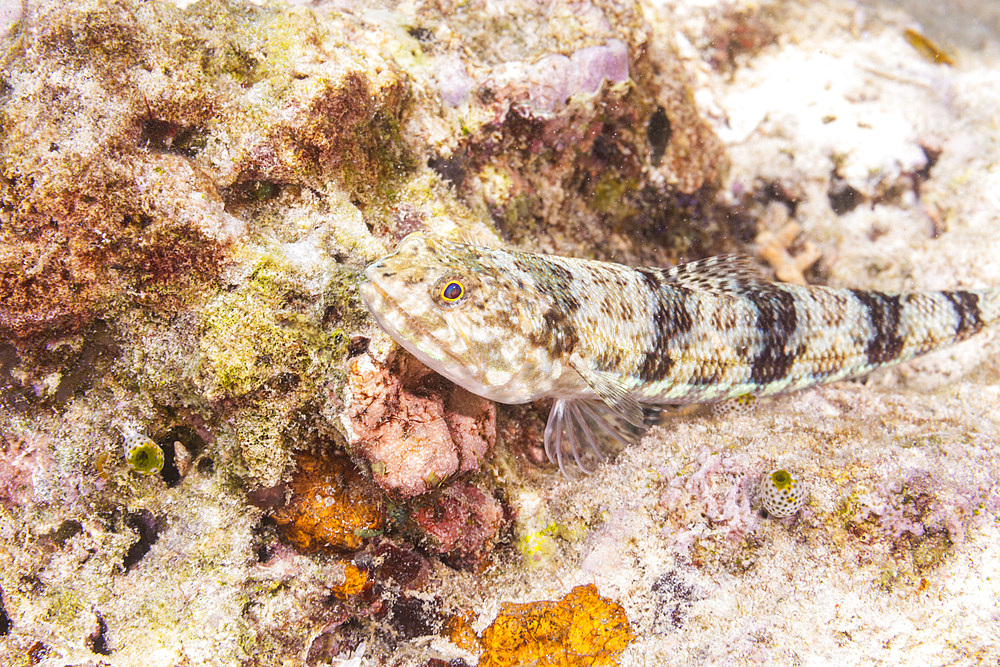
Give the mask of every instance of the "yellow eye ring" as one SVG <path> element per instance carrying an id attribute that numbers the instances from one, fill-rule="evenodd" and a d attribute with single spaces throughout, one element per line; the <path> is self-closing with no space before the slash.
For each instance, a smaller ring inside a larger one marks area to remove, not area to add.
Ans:
<path id="1" fill-rule="evenodd" d="M 449 303 L 453 303 L 461 299 L 465 292 L 463 285 L 457 281 L 448 281 L 442 289 L 440 295 L 442 300 Z"/>

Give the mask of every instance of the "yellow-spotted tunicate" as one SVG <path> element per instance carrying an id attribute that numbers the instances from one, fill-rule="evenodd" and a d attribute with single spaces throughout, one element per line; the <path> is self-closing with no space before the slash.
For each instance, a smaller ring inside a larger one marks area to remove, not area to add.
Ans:
<path id="1" fill-rule="evenodd" d="M 778 469 L 765 474 L 760 481 L 759 490 L 759 496 L 763 507 L 769 515 L 775 518 L 784 518 L 792 515 L 799 511 L 807 499 L 807 490 L 802 482 L 786 470 Z"/>
<path id="2" fill-rule="evenodd" d="M 135 472 L 146 475 L 158 474 L 164 466 L 164 454 L 159 445 L 150 438 L 128 424 L 117 423 L 116 427 L 123 436 L 125 459 L 130 468 Z"/>

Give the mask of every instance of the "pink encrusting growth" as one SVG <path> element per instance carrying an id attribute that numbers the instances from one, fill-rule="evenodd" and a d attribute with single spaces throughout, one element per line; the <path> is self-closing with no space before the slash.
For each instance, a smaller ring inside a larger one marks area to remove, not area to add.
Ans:
<path id="1" fill-rule="evenodd" d="M 457 473 L 476 470 L 492 449 L 496 439 L 496 412 L 495 405 L 455 385 L 440 380 L 432 372 L 408 355 L 391 352 L 382 361 L 367 353 L 358 357 L 352 363 L 348 379 L 348 389 L 352 395 L 351 406 L 344 418 L 350 434 L 350 443 L 371 465 L 375 479 L 383 489 L 403 497 L 410 497 L 425 493 Z"/>
<path id="2" fill-rule="evenodd" d="M 35 495 L 35 477 L 42 471 L 52 466 L 49 443 L 43 443 L 40 439 L 26 438 L 0 430 L 0 505 L 8 504 L 19 505 L 31 502 Z"/>
<path id="3" fill-rule="evenodd" d="M 444 489 L 430 504 L 418 506 L 412 514 L 412 519 L 426 536 L 425 547 L 443 556 L 455 565 L 473 567 L 480 563 L 500 541 L 503 529 L 508 524 L 508 518 L 502 504 L 494 497 L 473 484 L 466 482 L 457 482 Z"/>

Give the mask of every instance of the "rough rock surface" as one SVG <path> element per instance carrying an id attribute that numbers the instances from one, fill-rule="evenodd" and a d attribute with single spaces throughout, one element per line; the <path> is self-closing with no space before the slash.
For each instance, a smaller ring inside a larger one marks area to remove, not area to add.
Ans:
<path id="1" fill-rule="evenodd" d="M 543 635 L 569 664 L 861 663 L 996 662 L 1000 557 L 999 356 L 995 333 L 859 382 L 679 414 L 590 478 L 567 482 L 538 450 L 547 405 L 497 407 L 442 380 L 392 345 L 363 309 L 355 289 L 363 266 L 414 229 L 501 242 L 528 249 L 657 265 L 725 250 L 756 254 L 787 280 L 884 289 L 1000 285 L 998 179 L 1000 25 L 993 5 L 967 0 L 944 16 L 919 3 L 686 1 L 314 2 L 31 0 L 0 5 L 0 664 L 80 665 L 474 664 L 532 652 L 506 640 Z M 776 468 L 794 470 L 811 489 L 806 507 L 785 520 L 763 518 L 755 495 L 760 474 Z M 153 440 L 165 456 L 159 475 L 139 475 L 127 464 L 118 422 Z M 955 63 L 935 60 L 929 39 Z"/>

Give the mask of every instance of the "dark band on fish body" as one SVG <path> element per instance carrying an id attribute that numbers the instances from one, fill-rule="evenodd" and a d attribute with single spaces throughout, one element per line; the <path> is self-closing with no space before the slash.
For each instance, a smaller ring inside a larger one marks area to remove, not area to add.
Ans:
<path id="1" fill-rule="evenodd" d="M 579 299 L 573 294 L 573 285 L 576 279 L 570 270 L 553 262 L 547 262 L 540 266 L 536 264 L 526 270 L 535 276 L 537 284 L 546 286 L 547 290 L 551 288 L 548 295 L 555 301 L 554 306 L 567 318 L 571 317 L 581 306 Z"/>
<path id="2" fill-rule="evenodd" d="M 955 339 L 962 340 L 980 331 L 984 325 L 981 318 L 978 295 L 965 291 L 950 291 L 942 293 L 951 303 L 955 311 L 957 320 L 955 331 Z"/>
<path id="3" fill-rule="evenodd" d="M 751 362 L 751 382 L 762 385 L 783 379 L 787 376 L 799 353 L 790 349 L 789 342 L 797 330 L 798 320 L 794 296 L 785 290 L 762 284 L 751 286 L 739 285 L 740 293 L 753 303 L 757 310 L 756 328 L 760 335 L 761 349 Z"/>
<path id="4" fill-rule="evenodd" d="M 644 382 L 655 382 L 665 379 L 675 364 L 669 353 L 670 342 L 676 337 L 689 332 L 694 327 L 694 322 L 685 304 L 687 290 L 673 286 L 666 288 L 658 271 L 647 269 L 637 269 L 649 292 L 653 326 L 653 341 L 639 368 L 639 379 Z"/>
<path id="5" fill-rule="evenodd" d="M 723 373 L 723 368 L 719 365 L 712 365 L 704 364 L 692 370 L 691 376 L 683 380 L 687 384 L 694 387 L 714 386 L 718 384 Z"/>
<path id="6" fill-rule="evenodd" d="M 903 350 L 904 340 L 899 334 L 900 319 L 902 308 L 899 295 L 890 295 L 875 291 L 849 290 L 866 308 L 872 329 L 872 336 L 868 342 L 866 349 L 867 361 L 872 365 L 885 363 L 895 360 Z"/>
<path id="7" fill-rule="evenodd" d="M 537 334 L 529 337 L 531 343 L 547 349 L 557 357 L 570 354 L 574 351 L 577 343 L 577 337 L 571 320 L 557 308 L 551 308 L 544 313 L 542 320 L 542 328 Z"/>

